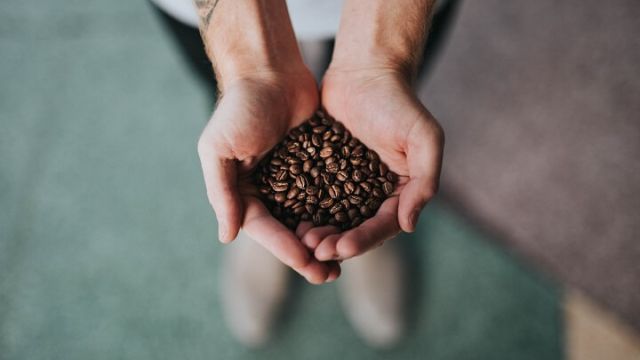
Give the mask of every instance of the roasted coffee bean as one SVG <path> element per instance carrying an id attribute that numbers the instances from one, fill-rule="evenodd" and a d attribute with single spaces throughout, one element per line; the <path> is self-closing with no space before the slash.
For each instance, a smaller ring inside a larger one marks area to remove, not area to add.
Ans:
<path id="1" fill-rule="evenodd" d="M 309 203 L 308 202 L 305 206 L 305 210 L 310 214 L 316 213 L 315 212 L 315 206 L 313 204 Z"/>
<path id="2" fill-rule="evenodd" d="M 288 188 L 288 183 L 283 181 L 273 181 L 271 185 L 272 189 L 276 192 L 286 191 Z"/>
<path id="3" fill-rule="evenodd" d="M 346 181 L 344 185 L 344 189 L 346 194 L 351 194 L 355 191 L 356 187 L 355 183 L 354 183 L 351 181 Z"/>
<path id="4" fill-rule="evenodd" d="M 319 125 L 312 128 L 313 133 L 317 134 L 321 134 L 326 130 L 326 126 Z"/>
<path id="5" fill-rule="evenodd" d="M 335 204 L 330 208 L 329 213 L 333 215 L 340 211 L 341 211 L 345 208 L 344 207 L 341 203 L 336 203 L 338 204 Z"/>
<path id="6" fill-rule="evenodd" d="M 384 192 L 387 196 L 392 194 L 394 190 L 394 186 L 391 182 L 387 181 L 388 182 L 384 182 L 382 187 Z"/>
<path id="7" fill-rule="evenodd" d="M 362 182 L 359 184 L 362 189 L 368 193 L 370 193 L 371 192 L 373 187 L 372 183 L 369 182 L 369 179 L 368 181 Z"/>
<path id="8" fill-rule="evenodd" d="M 362 215 L 362 216 L 366 217 L 370 217 L 372 214 L 372 212 L 370 208 L 366 205 L 362 205 L 359 210 Z"/>
<path id="9" fill-rule="evenodd" d="M 388 168 L 384 163 L 380 163 L 379 166 L 379 174 L 382 176 L 386 176 L 387 173 L 389 169 Z"/>
<path id="10" fill-rule="evenodd" d="M 287 171 L 283 169 L 279 169 L 281 170 L 278 170 L 275 176 L 275 179 L 278 181 L 282 181 L 286 179 L 289 175 Z"/>
<path id="11" fill-rule="evenodd" d="M 302 169 L 300 165 L 298 164 L 294 164 L 289 167 L 289 172 L 294 175 L 299 175 L 302 171 Z"/>
<path id="12" fill-rule="evenodd" d="M 320 201 L 320 204 L 319 204 L 321 208 L 325 209 L 330 207 L 334 204 L 334 200 L 333 199 L 329 197 L 330 198 L 326 198 Z"/>
<path id="13" fill-rule="evenodd" d="M 358 169 L 357 169 L 352 172 L 352 179 L 356 182 L 360 182 L 364 180 L 364 174 Z"/>
<path id="14" fill-rule="evenodd" d="M 344 197 L 340 202 L 343 206 L 344 209 L 349 209 L 351 206 L 351 204 L 348 199 L 344 199 Z"/>
<path id="15" fill-rule="evenodd" d="M 319 154 L 321 158 L 326 158 L 330 157 L 333 153 L 333 149 L 330 147 L 328 146 L 321 149 Z M 334 160 L 335 162 L 335 159 Z"/>
<path id="16" fill-rule="evenodd" d="M 347 222 L 349 219 L 348 215 L 344 212 L 342 211 L 336 212 L 334 216 L 337 221 L 343 223 L 343 222 Z"/>
<path id="17" fill-rule="evenodd" d="M 300 192 L 300 189 L 296 187 L 292 187 L 288 192 L 287 195 L 287 199 L 292 199 L 296 197 L 297 197 Z"/>
<path id="18" fill-rule="evenodd" d="M 342 155 L 346 158 L 349 158 L 351 154 L 351 148 L 347 146 L 343 146 L 341 149 L 341 151 Z"/>
<path id="19" fill-rule="evenodd" d="M 321 177 L 323 182 L 325 185 L 329 186 L 331 185 L 333 181 L 332 180 L 331 174 L 327 173 L 321 173 L 320 177 Z"/>
<path id="20" fill-rule="evenodd" d="M 333 199 L 336 199 L 340 197 L 342 192 L 342 191 L 338 185 L 332 185 L 328 188 L 328 192 L 329 196 Z"/>
<path id="21" fill-rule="evenodd" d="M 361 197 L 357 195 L 350 195 L 348 198 L 349 202 L 354 205 L 359 205 L 363 202 L 362 197 Z"/>
<path id="22" fill-rule="evenodd" d="M 287 144 L 287 151 L 290 153 L 294 153 L 300 150 L 301 145 L 299 142 L 295 141 L 296 142 L 291 142 Z"/>
<path id="23" fill-rule="evenodd" d="M 359 141 L 340 123 L 335 121 L 323 112 L 319 111 L 311 119 L 290 131 L 288 135 L 258 164 L 254 177 L 258 192 L 273 216 L 285 224 L 288 228 L 293 229 L 302 221 L 312 221 L 315 227 L 330 224 L 345 230 L 358 226 L 369 217 L 373 216 L 384 200 L 394 192 L 397 178 L 380 159 L 378 155 Z"/>
<path id="24" fill-rule="evenodd" d="M 306 176 L 304 175 L 298 175 L 296 178 L 296 186 L 301 189 L 305 189 L 306 188 L 308 184 L 308 180 Z"/>
<path id="25" fill-rule="evenodd" d="M 305 161 L 309 159 L 310 155 L 306 152 L 302 151 L 300 151 L 296 153 L 296 157 L 300 159 L 301 161 Z"/>
<path id="26" fill-rule="evenodd" d="M 303 164 L 303 171 L 309 173 L 313 166 L 313 161 L 311 160 L 305 160 Z"/>
<path id="27" fill-rule="evenodd" d="M 281 203 L 285 202 L 286 198 L 286 194 L 283 192 L 279 192 L 274 195 L 275 202 Z"/>
<path id="28" fill-rule="evenodd" d="M 348 174 L 346 171 L 342 170 L 341 170 L 336 173 L 336 179 L 343 182 L 347 180 L 348 178 Z"/>

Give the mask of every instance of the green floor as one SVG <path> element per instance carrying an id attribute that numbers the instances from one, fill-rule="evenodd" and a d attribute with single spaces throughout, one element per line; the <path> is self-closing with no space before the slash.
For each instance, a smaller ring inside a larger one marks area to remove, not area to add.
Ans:
<path id="1" fill-rule="evenodd" d="M 231 339 L 222 322 L 217 295 L 217 264 L 223 247 L 215 241 L 216 224 L 205 197 L 194 145 L 211 103 L 187 71 L 144 1 L 52 1 L 36 4 L 14 0 L 0 2 L 0 359 L 245 359 L 258 357 L 276 359 L 378 359 L 557 359 L 563 357 L 558 288 L 524 268 L 439 201 L 424 214 L 417 235 L 402 240 L 413 268 L 412 330 L 408 339 L 396 350 L 380 353 L 372 352 L 359 341 L 340 311 L 334 286 L 311 287 L 295 280 L 290 306 L 273 344 L 257 353 L 243 349 Z"/>

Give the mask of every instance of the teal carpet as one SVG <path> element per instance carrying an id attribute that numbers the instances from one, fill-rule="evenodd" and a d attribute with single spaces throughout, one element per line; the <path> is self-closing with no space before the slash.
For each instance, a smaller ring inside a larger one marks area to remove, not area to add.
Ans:
<path id="1" fill-rule="evenodd" d="M 413 275 L 412 326 L 408 339 L 396 350 L 375 353 L 358 340 L 340 310 L 334 285 L 314 287 L 295 279 L 289 306 L 273 343 L 262 351 L 249 351 L 236 344 L 225 329 L 218 304 L 218 261 L 224 248 L 215 241 L 216 223 L 206 201 L 195 148 L 211 100 L 191 77 L 145 2 L 109 1 L 51 1 L 37 5 L 14 0 L 0 3 L 0 359 L 252 359 L 380 359 L 562 359 L 560 292 L 553 284 L 521 266 L 439 200 L 422 216 L 418 233 L 402 240 Z"/>

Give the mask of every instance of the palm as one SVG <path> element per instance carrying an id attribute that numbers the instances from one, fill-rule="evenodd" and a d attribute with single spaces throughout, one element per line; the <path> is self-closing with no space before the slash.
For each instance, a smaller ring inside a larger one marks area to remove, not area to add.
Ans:
<path id="1" fill-rule="evenodd" d="M 315 248 L 315 256 L 321 260 L 333 258 L 346 258 L 360 254 L 383 241 L 396 235 L 402 229 L 411 232 L 416 225 L 409 219 L 415 212 L 421 202 L 420 209 L 436 189 L 439 172 L 442 144 L 442 132 L 436 121 L 413 94 L 405 80 L 393 73 L 380 71 L 372 72 L 367 71 L 339 73 L 329 71 L 325 77 L 322 92 L 322 103 L 326 110 L 338 120 L 343 122 L 348 129 L 365 144 L 377 152 L 390 169 L 400 175 L 397 189 L 394 196 L 386 200 L 376 215 L 359 227 L 342 234 L 330 234 L 323 239 L 304 242 L 309 246 Z"/>
<path id="2" fill-rule="evenodd" d="M 276 80 L 254 81 L 243 80 L 227 87 L 212 118 L 201 135 L 199 150 L 209 199 L 218 217 L 222 241 L 229 241 L 235 237 L 240 226 L 252 237 L 285 263 L 304 275 L 308 280 L 316 283 L 325 281 L 332 271 L 340 271 L 336 264 L 323 264 L 312 258 L 300 242 L 297 236 L 271 216 L 256 195 L 255 187 L 250 180 L 250 176 L 258 162 L 273 146 L 285 136 L 289 129 L 301 123 L 317 109 L 317 88 L 310 74 L 306 73 Z"/>

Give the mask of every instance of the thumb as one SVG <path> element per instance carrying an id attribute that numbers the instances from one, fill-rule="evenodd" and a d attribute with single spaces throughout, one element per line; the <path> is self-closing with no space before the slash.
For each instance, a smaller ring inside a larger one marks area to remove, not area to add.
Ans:
<path id="1" fill-rule="evenodd" d="M 400 192 L 398 214 L 398 221 L 403 231 L 408 232 L 416 231 L 417 220 L 421 211 L 438 190 L 444 142 L 444 137 L 442 129 L 426 110 L 424 119 L 419 120 L 408 135 L 406 152 L 409 172 L 409 181 Z"/>
<path id="2" fill-rule="evenodd" d="M 233 159 L 227 159 L 220 156 L 213 145 L 209 142 L 201 139 L 198 144 L 198 150 L 204 177 L 208 199 L 216 214 L 218 223 L 219 240 L 224 243 L 228 243 L 235 239 L 240 229 L 243 210 L 237 185 L 237 162 Z"/>

